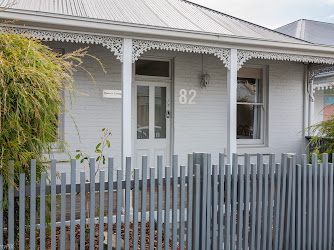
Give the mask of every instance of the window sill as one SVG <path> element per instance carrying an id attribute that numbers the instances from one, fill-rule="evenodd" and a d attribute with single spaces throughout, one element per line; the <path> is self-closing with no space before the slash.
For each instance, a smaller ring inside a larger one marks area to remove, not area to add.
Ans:
<path id="1" fill-rule="evenodd" d="M 252 143 L 254 144 L 248 143 L 250 144 L 237 144 L 237 148 L 265 148 L 269 147 L 267 145 L 262 143 L 258 144 L 259 143 Z"/>

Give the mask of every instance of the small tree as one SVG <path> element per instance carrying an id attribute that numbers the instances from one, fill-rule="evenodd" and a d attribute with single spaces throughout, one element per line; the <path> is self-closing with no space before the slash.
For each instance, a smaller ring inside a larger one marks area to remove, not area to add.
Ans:
<path id="1" fill-rule="evenodd" d="M 46 161 L 45 154 L 50 154 L 52 148 L 57 147 L 61 152 L 66 152 L 66 142 L 60 139 L 58 127 L 59 123 L 58 118 L 62 112 L 67 112 L 66 106 L 60 92 L 68 92 L 73 98 L 74 90 L 73 72 L 82 64 L 82 57 L 87 54 L 86 49 L 81 49 L 69 54 L 61 55 L 55 53 L 49 48 L 36 39 L 32 39 L 28 34 L 14 34 L 10 32 L 0 35 L 0 140 L 1 150 L 0 165 L 1 173 L 5 178 L 9 177 L 8 166 L 8 160 L 15 160 L 15 172 L 25 173 L 29 175 L 30 163 L 30 159 L 36 159 L 38 164 L 38 174 L 44 169 L 42 162 Z"/>

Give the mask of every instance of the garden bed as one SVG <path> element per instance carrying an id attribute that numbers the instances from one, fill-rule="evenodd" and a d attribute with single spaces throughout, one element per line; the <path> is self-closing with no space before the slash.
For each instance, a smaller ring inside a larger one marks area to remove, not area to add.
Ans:
<path id="1" fill-rule="evenodd" d="M 75 243 L 76 249 L 80 249 L 80 236 L 81 232 L 80 229 L 80 225 L 76 225 L 75 236 L 76 241 Z M 70 226 L 66 226 L 65 247 L 66 249 L 70 249 Z M 95 226 L 95 249 L 98 249 L 99 242 L 99 226 L 97 223 Z M 134 223 L 130 222 L 130 226 L 129 235 L 130 240 L 129 244 L 131 249 L 133 249 L 133 224 Z M 149 249 L 149 224 L 147 221 L 146 226 L 146 240 L 145 249 Z M 86 240 L 85 245 L 85 249 L 89 249 L 89 240 L 90 234 L 89 229 L 86 229 L 85 238 Z M 50 233 L 49 231 L 46 237 L 46 249 L 51 249 L 51 242 Z M 57 227 L 56 231 L 56 235 L 57 249 L 60 245 L 60 227 Z M 141 224 L 142 223 L 138 222 L 138 249 L 140 249 L 141 239 L 140 241 L 141 231 Z M 41 232 L 37 231 L 36 238 L 36 246 L 39 247 L 40 243 L 40 233 Z M 113 224 L 113 241 L 115 241 L 116 235 L 116 224 Z M 155 235 L 154 239 L 154 243 L 155 249 L 157 246 L 157 229 L 154 232 Z M 121 238 L 124 239 L 124 223 L 122 223 L 121 230 Z M 108 230 L 108 226 L 105 222 L 104 227 L 104 231 L 107 232 Z M 164 236 L 162 233 L 162 247 L 164 247 Z M 26 245 L 29 246 L 29 239 L 26 239 Z M 123 246 L 123 239 L 121 244 Z M 109 246 L 108 249 L 112 249 Z"/>

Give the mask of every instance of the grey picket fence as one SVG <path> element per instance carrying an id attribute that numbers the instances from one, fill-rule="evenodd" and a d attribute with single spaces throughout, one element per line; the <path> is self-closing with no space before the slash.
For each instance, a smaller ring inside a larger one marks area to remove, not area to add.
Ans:
<path id="1" fill-rule="evenodd" d="M 56 249 L 75 248 L 85 249 L 85 244 L 89 244 L 89 249 L 111 249 L 114 243 L 115 249 L 168 249 L 306 249 L 333 249 L 333 197 L 334 177 L 333 164 L 328 162 L 328 154 L 323 154 L 322 163 L 318 163 L 317 155 L 313 155 L 310 165 L 305 154 L 300 157 L 283 155 L 277 164 L 274 155 L 270 155 L 268 163 L 264 163 L 263 155 L 258 154 L 256 163 L 251 164 L 250 155 L 246 154 L 242 162 L 237 155 L 233 155 L 232 165 L 224 164 L 224 155 L 219 155 L 218 165 L 211 165 L 211 154 L 189 154 L 187 166 L 179 166 L 177 156 L 172 156 L 172 167 L 163 167 L 163 159 L 158 155 L 156 168 L 147 168 L 147 156 L 142 158 L 141 179 L 139 169 L 132 170 L 130 157 L 126 159 L 125 173 L 121 170 L 114 170 L 112 158 L 108 160 L 108 181 L 105 180 L 105 172 L 100 170 L 99 183 L 95 183 L 95 159 L 90 159 L 90 183 L 85 182 L 85 172 L 80 172 L 80 183 L 76 185 L 76 160 L 71 160 L 71 183 L 66 186 L 66 173 L 61 173 L 61 184 L 56 186 L 56 160 L 51 160 L 51 185 L 47 185 L 47 173 L 41 173 L 40 183 L 36 184 L 36 160 L 31 160 L 31 187 L 25 186 L 25 174 L 19 174 L 18 190 L 13 185 L 3 187 L 3 177 L 0 175 L 0 206 L 3 206 L 4 192 L 8 192 L 8 207 L 4 210 L 0 208 L 0 246 L 9 248 L 17 246 L 21 249 Z M 66 229 L 66 193 L 70 193 L 70 246 L 65 245 Z M 85 214 L 85 193 L 89 193 L 90 218 L 94 218 L 89 221 L 89 237 L 85 237 L 87 230 Z M 80 233 L 76 233 L 76 198 L 80 194 Z M 51 198 L 51 222 L 46 224 L 46 196 Z M 30 198 L 30 223 L 26 223 L 26 198 Z M 15 210 L 19 211 L 19 224 L 17 233 L 14 223 Z M 95 227 L 98 223 L 98 239 L 95 239 Z M 8 223 L 4 224 L 4 214 L 8 215 Z M 56 234 L 60 225 L 60 239 Z M 36 234 L 39 230 L 39 241 L 36 241 Z M 61 216 L 59 222 L 56 215 L 60 212 Z M 50 247 L 45 245 L 47 240 L 51 242 Z M 48 228 L 52 231 L 46 238 Z M 96 204 L 96 194 L 100 198 Z M 60 211 L 56 207 L 60 202 Z M 103 238 L 106 230 L 107 239 Z M 97 206 L 99 211 L 96 218 Z"/>

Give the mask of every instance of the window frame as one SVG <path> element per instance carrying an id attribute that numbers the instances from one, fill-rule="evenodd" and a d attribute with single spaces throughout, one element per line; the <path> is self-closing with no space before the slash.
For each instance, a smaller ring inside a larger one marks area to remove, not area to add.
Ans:
<path id="1" fill-rule="evenodd" d="M 268 74 L 269 70 L 267 65 L 248 64 L 244 64 L 243 68 L 251 68 L 262 69 L 262 85 L 260 89 L 260 100 L 261 98 L 263 102 L 254 104 L 250 103 L 237 102 L 237 106 L 236 110 L 238 109 L 238 105 L 242 104 L 243 105 L 257 105 L 263 107 L 259 109 L 261 110 L 260 126 L 260 138 L 258 139 L 236 139 L 237 141 L 237 146 L 239 147 L 262 146 L 267 146 L 268 124 L 267 125 L 268 119 L 267 120 L 268 114 L 268 89 L 269 91 L 268 82 Z"/>

